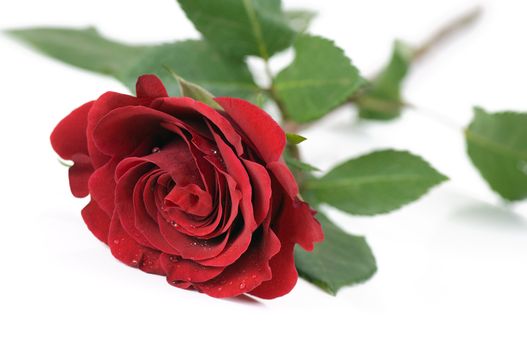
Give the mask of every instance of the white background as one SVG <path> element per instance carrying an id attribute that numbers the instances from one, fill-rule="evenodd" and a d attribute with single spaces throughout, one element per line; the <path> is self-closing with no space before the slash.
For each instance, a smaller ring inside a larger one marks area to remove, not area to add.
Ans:
<path id="1" fill-rule="evenodd" d="M 437 49 L 414 69 L 405 90 L 406 99 L 421 107 L 393 123 L 356 122 L 351 108 L 341 109 L 314 129 L 303 133 L 310 139 L 301 146 L 307 159 L 324 170 L 348 157 L 378 148 L 391 147 L 416 151 L 453 179 L 420 201 L 390 215 L 371 218 L 348 217 L 333 210 L 330 215 L 351 232 L 365 234 L 376 255 L 379 271 L 368 283 L 344 289 L 334 298 L 301 280 L 291 294 L 277 300 L 260 302 L 215 299 L 169 286 L 161 277 L 148 275 L 120 264 L 86 229 L 79 213 L 86 201 L 73 198 L 69 192 L 66 172 L 49 145 L 48 137 L 54 125 L 72 109 L 108 90 L 126 91 L 114 80 L 72 68 L 35 54 L 4 36 L 0 36 L 0 147 L 2 158 L 0 177 L 0 250 L 0 349 L 154 349 L 158 348 L 239 349 L 321 348 L 325 349 L 527 349 L 527 205 L 504 205 L 486 186 L 465 156 L 461 128 L 469 122 L 473 104 L 493 110 L 508 109 L 527 110 L 526 1 L 484 0 L 485 13 L 478 25 Z M 475 1 L 372 0 L 368 1 L 304 0 L 285 0 L 286 7 L 308 7 L 321 11 L 311 31 L 335 39 L 366 75 L 376 70 L 389 54 L 392 39 L 398 37 L 416 44 L 447 19 L 471 7 Z M 0 28 L 40 25 L 97 26 L 104 34 L 130 42 L 156 42 L 198 36 L 173 0 L 142 1 L 136 0 L 47 1 L 21 0 L 0 2 Z"/>

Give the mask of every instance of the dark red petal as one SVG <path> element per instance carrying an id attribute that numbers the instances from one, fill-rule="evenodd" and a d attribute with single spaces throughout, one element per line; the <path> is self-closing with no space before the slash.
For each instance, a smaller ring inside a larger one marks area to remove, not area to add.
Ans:
<path id="1" fill-rule="evenodd" d="M 175 116 L 185 116 L 188 118 L 204 117 L 217 127 L 221 133 L 229 143 L 235 149 L 237 154 L 240 155 L 243 153 L 243 148 L 240 136 L 229 121 L 221 114 L 216 110 L 203 103 L 194 100 L 186 97 L 170 97 L 168 98 L 160 99 L 156 100 L 155 108 Z"/>
<path id="2" fill-rule="evenodd" d="M 134 201 L 133 194 L 140 178 L 151 170 L 152 165 L 148 163 L 140 163 L 140 164 L 132 168 L 117 180 L 115 191 L 115 208 L 119 215 L 121 223 L 123 227 L 131 237 L 135 239 L 141 245 L 152 248 L 158 248 L 157 246 L 153 246 L 142 232 L 136 228 L 136 216 L 134 210 Z M 140 198 L 141 202 L 144 199 Z"/>
<path id="3" fill-rule="evenodd" d="M 272 272 L 272 279 L 264 283 L 249 294 L 268 299 L 275 298 L 286 294 L 295 286 L 298 275 L 295 267 L 294 256 L 294 249 L 295 243 L 300 244 L 305 250 L 312 250 L 315 242 L 323 241 L 323 232 L 320 224 L 314 217 L 314 211 L 305 203 L 297 199 L 292 199 L 285 197 L 283 206 L 275 228 L 277 234 L 282 246 L 279 253 L 271 259 L 270 264 Z"/>
<path id="4" fill-rule="evenodd" d="M 164 272 L 159 261 L 160 252 L 141 246 L 133 239 L 128 235 L 121 225 L 118 215 L 114 215 L 112 218 L 108 238 L 108 244 L 111 250 L 113 256 L 122 262 L 130 266 L 139 268 L 145 272 L 163 275 Z"/>
<path id="5" fill-rule="evenodd" d="M 270 260 L 269 265 L 272 272 L 272 279 L 265 281 L 260 285 L 248 293 L 250 294 L 265 299 L 272 299 L 287 294 L 293 289 L 297 282 L 298 276 L 294 261 L 294 243 L 286 241 L 281 241 L 281 247 L 279 252 Z"/>
<path id="6" fill-rule="evenodd" d="M 267 167 L 272 173 L 289 196 L 289 197 L 294 198 L 298 195 L 298 186 L 295 179 L 293 175 L 289 169 L 282 161 L 277 161 L 279 162 L 274 162 L 267 164 Z"/>
<path id="7" fill-rule="evenodd" d="M 226 171 L 237 183 L 242 193 L 241 210 L 245 222 L 245 226 L 253 232 L 257 226 L 254 219 L 254 214 L 252 202 L 252 189 L 248 174 L 240 159 L 226 143 L 222 139 L 219 135 L 213 134 L 215 140 L 218 147 L 218 150 L 225 165 Z"/>
<path id="8" fill-rule="evenodd" d="M 69 179 L 70 189 L 72 193 L 75 197 L 81 198 L 86 197 L 89 193 L 88 182 L 90 177 L 94 170 L 90 159 L 88 155 L 82 154 L 77 154 L 72 157 L 74 164 L 69 170 Z"/>
<path id="9" fill-rule="evenodd" d="M 212 239 L 204 240 L 193 237 L 179 231 L 175 225 L 166 221 L 160 213 L 158 216 L 158 223 L 161 233 L 164 238 L 178 253 L 178 255 L 185 259 L 196 260 L 208 259 L 216 256 L 225 249 L 225 247 L 228 242 L 229 236 L 227 235 L 220 236 Z"/>
<path id="10" fill-rule="evenodd" d="M 282 231 L 291 240 L 301 245 L 306 250 L 311 251 L 314 247 L 314 243 L 322 241 L 324 236 L 321 225 L 315 217 L 315 211 L 310 208 L 308 204 L 296 198 L 292 200 L 286 198 L 279 221 L 277 232 L 278 236 Z"/>
<path id="11" fill-rule="evenodd" d="M 285 147 L 286 141 L 285 133 L 277 123 L 264 111 L 258 107 L 242 99 L 225 97 L 215 99 L 223 108 L 244 133 L 249 143 L 253 144 L 263 160 L 268 163 L 278 160 L 281 156 Z"/>
<path id="12" fill-rule="evenodd" d="M 87 132 L 87 119 L 88 113 L 93 104 L 93 101 L 83 105 L 75 110 L 66 117 L 57 125 L 52 133 L 50 138 L 52 146 L 57 153 L 61 158 L 74 161 L 74 165 L 69 170 L 69 176 L 70 188 L 73 195 L 77 197 L 84 197 L 88 195 L 88 179 L 93 171 L 92 163 L 88 155 L 87 140 L 86 134 Z"/>
<path id="13" fill-rule="evenodd" d="M 205 282 L 219 275 L 224 269 L 223 267 L 206 267 L 198 264 L 190 260 L 186 260 L 173 255 L 161 254 L 161 264 L 165 271 L 167 277 L 167 281 L 172 284 L 180 282 Z"/>
<path id="14" fill-rule="evenodd" d="M 112 216 L 115 207 L 114 202 L 115 195 L 114 194 L 116 185 L 114 176 L 116 167 L 118 160 L 113 159 L 96 170 L 89 179 L 88 185 L 92 199 L 96 201 L 102 210 L 108 214 L 106 215 Z"/>
<path id="15" fill-rule="evenodd" d="M 138 78 L 136 85 L 136 94 L 138 98 L 149 98 L 168 97 L 167 91 L 162 82 L 156 75 L 149 74 L 147 75 L 143 75 Z"/>
<path id="16" fill-rule="evenodd" d="M 99 97 L 94 103 L 88 115 L 87 137 L 88 149 L 94 167 L 97 168 L 105 164 L 110 158 L 108 155 L 104 154 L 95 146 L 93 133 L 96 127 L 102 118 L 106 116 L 106 114 L 113 110 L 121 107 L 141 104 L 141 100 L 135 97 L 114 92 L 107 92 Z"/>
<path id="17" fill-rule="evenodd" d="M 205 239 L 215 238 L 227 232 L 230 228 L 232 223 L 236 217 L 239 209 L 239 203 L 242 197 L 236 183 L 232 177 L 216 166 L 218 164 L 212 163 L 217 171 L 215 176 L 216 180 L 216 184 L 214 188 L 214 209 L 208 217 L 196 220 L 190 217 L 185 213 L 174 208 L 168 208 L 167 213 L 169 218 L 180 224 L 179 228 L 189 235 Z M 211 161 L 211 156 L 206 158 Z"/>
<path id="18" fill-rule="evenodd" d="M 122 225 L 129 233 L 132 237 L 136 238 L 138 242 L 146 246 L 150 246 L 166 253 L 174 254 L 178 251 L 171 247 L 161 234 L 157 223 L 158 209 L 156 203 L 151 203 L 157 180 L 163 173 L 160 169 L 151 171 L 153 164 L 145 161 L 140 158 L 127 158 L 120 162 L 116 170 L 116 178 L 117 184 L 115 192 L 115 205 L 120 217 Z M 151 209 L 151 214 L 147 213 L 146 203 L 155 207 Z M 145 193 L 149 194 L 149 198 L 145 197 Z"/>
<path id="19" fill-rule="evenodd" d="M 227 245 L 222 253 L 210 259 L 200 261 L 201 264 L 208 266 L 224 266 L 231 263 L 239 258 L 247 249 L 251 241 L 251 237 L 256 229 L 257 225 L 254 218 L 254 214 L 252 202 L 252 190 L 247 171 L 241 162 L 240 158 L 238 158 L 230 147 L 215 133 L 214 138 L 218 147 L 219 152 L 225 164 L 226 171 L 237 183 L 241 192 L 242 198 L 239 204 L 243 219 L 243 227 L 235 227 L 236 221 L 232 227 L 238 232 L 231 232 L 231 236 Z"/>
<path id="20" fill-rule="evenodd" d="M 164 269 L 162 267 L 160 263 L 160 258 L 161 252 L 157 251 L 151 249 L 145 248 L 143 252 L 142 258 L 139 264 L 138 268 L 144 272 L 159 275 L 165 275 Z"/>
<path id="21" fill-rule="evenodd" d="M 267 171 L 264 167 L 254 162 L 246 160 L 242 160 L 249 174 L 251 182 L 253 194 L 253 198 L 254 216 L 257 224 L 260 224 L 268 214 L 272 192 L 271 185 L 271 180 Z"/>
<path id="22" fill-rule="evenodd" d="M 167 207 L 174 206 L 178 208 L 187 214 L 203 217 L 211 213 L 213 206 L 212 199 L 210 195 L 195 184 L 189 184 L 185 186 L 175 186 L 165 198 Z"/>
<path id="23" fill-rule="evenodd" d="M 238 295 L 249 292 L 265 281 L 269 280 L 272 276 L 271 270 L 269 266 L 269 260 L 279 252 L 280 248 L 280 242 L 272 230 L 260 230 L 253 235 L 253 240 L 248 250 L 234 263 L 226 268 L 224 272 L 212 280 L 201 284 L 193 284 L 196 289 L 211 296 L 220 298 L 237 296 Z"/>
<path id="24" fill-rule="evenodd" d="M 231 264 L 238 260 L 246 251 L 250 244 L 253 233 L 248 231 L 244 228 L 238 227 L 235 222 L 229 233 L 228 238 L 229 238 L 222 252 L 213 257 L 206 259 L 197 259 L 201 265 L 208 266 L 226 266 Z M 240 231 L 236 233 L 234 230 Z"/>
<path id="25" fill-rule="evenodd" d="M 167 145 L 159 152 L 150 154 L 139 159 L 150 162 L 156 165 L 160 169 L 169 174 L 177 184 L 179 186 L 185 186 L 189 184 L 195 184 L 202 185 L 202 179 L 193 157 L 184 141 L 176 137 L 171 143 Z"/>
<path id="26" fill-rule="evenodd" d="M 188 282 L 168 282 L 172 285 L 179 288 L 184 289 L 192 289 L 192 283 Z"/>
<path id="27" fill-rule="evenodd" d="M 216 212 L 217 216 L 215 221 L 210 222 L 209 226 L 220 224 L 216 228 L 216 232 L 209 233 L 206 237 L 214 237 L 229 230 L 232 224 L 236 218 L 239 211 L 239 204 L 242 198 L 242 195 L 236 182 L 231 176 L 218 166 L 218 164 L 212 163 L 217 172 L 217 187 L 218 195 L 216 199 L 218 204 Z M 210 156 L 208 159 L 211 160 Z"/>
<path id="28" fill-rule="evenodd" d="M 53 131 L 50 138 L 52 146 L 56 153 L 63 159 L 72 160 L 72 157 L 77 154 L 83 154 L 88 155 L 87 140 L 86 134 L 87 132 L 87 119 L 88 114 L 93 104 L 93 100 L 76 109 L 63 119 L 58 124 Z"/>
<path id="29" fill-rule="evenodd" d="M 98 205 L 95 201 L 91 200 L 83 209 L 81 212 L 83 218 L 87 226 L 92 233 L 100 240 L 106 244 L 110 225 L 110 218 Z"/>
<path id="30" fill-rule="evenodd" d="M 163 252 L 172 254 L 177 253 L 177 250 L 173 249 L 163 237 L 161 234 L 157 220 L 159 210 L 157 204 L 156 206 L 154 195 L 152 190 L 154 182 L 157 181 L 157 177 L 151 176 L 147 181 L 145 180 L 144 185 L 138 186 L 134 189 L 133 198 L 133 205 L 135 221 L 135 226 L 150 243 L 152 245 L 158 250 Z M 147 206 L 153 206 L 150 208 Z"/>
<path id="31" fill-rule="evenodd" d="M 93 135 L 95 144 L 100 151 L 108 155 L 123 156 L 128 155 L 147 140 L 154 141 L 159 138 L 162 133 L 169 133 L 159 125 L 163 122 L 169 123 L 175 118 L 167 114 L 142 106 L 127 106 L 121 108 L 115 109 L 105 115 L 97 125 L 94 130 Z"/>

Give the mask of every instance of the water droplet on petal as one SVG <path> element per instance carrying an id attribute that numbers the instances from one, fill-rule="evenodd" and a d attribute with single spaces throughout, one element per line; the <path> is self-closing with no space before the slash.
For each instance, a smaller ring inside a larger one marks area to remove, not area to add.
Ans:
<path id="1" fill-rule="evenodd" d="M 176 223 L 178 222 L 176 222 L 172 220 L 171 222 L 170 220 L 170 225 L 174 227 L 178 227 L 180 225 Z"/>
<path id="2" fill-rule="evenodd" d="M 256 274 L 253 274 L 251 277 L 254 279 L 257 277 Z"/>
<path id="3" fill-rule="evenodd" d="M 222 291 L 223 288 L 222 287 L 218 287 L 217 289 L 218 291 Z"/>
<path id="4" fill-rule="evenodd" d="M 155 147 L 152 149 L 152 153 L 157 153 L 161 150 L 160 149 L 159 147 Z"/>
<path id="5" fill-rule="evenodd" d="M 241 283 L 240 283 L 239 287 L 240 289 L 244 289 L 246 286 L 247 285 L 243 282 Z"/>
<path id="6" fill-rule="evenodd" d="M 133 264 L 137 264 L 138 262 L 138 260 L 134 259 L 132 261 Z"/>
<path id="7" fill-rule="evenodd" d="M 120 240 L 119 239 L 115 239 L 113 242 L 115 243 L 113 244 L 119 244 L 120 242 Z"/>
<path id="8" fill-rule="evenodd" d="M 218 152 L 216 149 L 212 149 L 211 152 L 212 150 L 212 154 L 216 155 Z"/>

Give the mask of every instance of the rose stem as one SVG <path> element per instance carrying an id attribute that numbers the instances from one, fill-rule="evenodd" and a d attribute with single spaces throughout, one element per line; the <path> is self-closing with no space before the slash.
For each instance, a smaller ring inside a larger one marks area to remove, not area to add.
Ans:
<path id="1" fill-rule="evenodd" d="M 431 51 L 445 41 L 465 30 L 477 21 L 481 16 L 482 12 L 482 7 L 478 6 L 473 8 L 467 12 L 455 18 L 442 27 L 415 49 L 412 60 L 415 62 L 423 58 Z"/>
<path id="2" fill-rule="evenodd" d="M 413 63 L 419 62 L 424 58 L 432 51 L 446 40 L 450 39 L 461 32 L 465 30 L 477 21 L 481 16 L 483 11 L 481 6 L 477 6 L 451 20 L 441 27 L 431 35 L 422 43 L 415 48 L 411 59 Z M 368 102 L 375 108 L 381 110 L 385 107 L 394 107 L 385 105 L 390 102 L 372 99 Z M 350 102 L 355 103 L 365 91 L 361 89 L 347 101 L 335 108 L 338 108 Z M 416 109 L 421 109 L 414 104 L 406 101 L 400 101 L 399 105 L 404 107 Z M 375 75 L 369 78 L 370 81 L 374 79 Z"/>

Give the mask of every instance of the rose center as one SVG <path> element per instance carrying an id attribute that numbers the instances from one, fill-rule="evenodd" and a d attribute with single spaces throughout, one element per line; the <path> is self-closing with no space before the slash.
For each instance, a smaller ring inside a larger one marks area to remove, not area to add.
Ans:
<path id="1" fill-rule="evenodd" d="M 186 186 L 175 186 L 166 196 L 164 200 L 166 207 L 170 213 L 170 208 L 175 208 L 187 214 L 202 217 L 209 215 L 213 208 L 211 196 L 207 192 L 202 190 L 197 184 L 190 184 Z"/>

